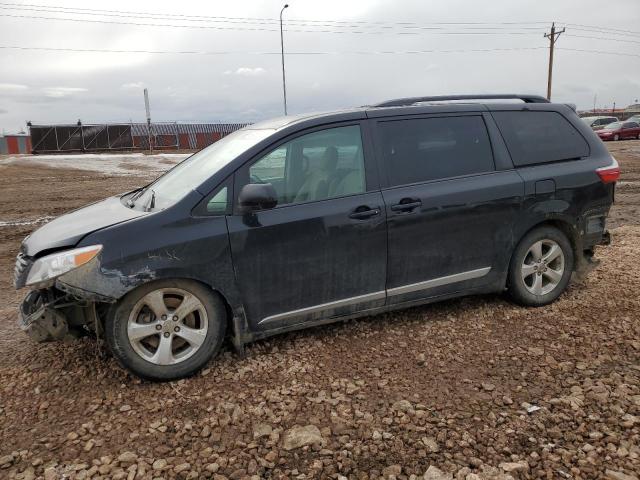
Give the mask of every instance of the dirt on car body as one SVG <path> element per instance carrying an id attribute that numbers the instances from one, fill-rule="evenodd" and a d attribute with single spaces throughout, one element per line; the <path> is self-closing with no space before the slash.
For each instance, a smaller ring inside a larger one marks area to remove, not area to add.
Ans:
<path id="1" fill-rule="evenodd" d="M 34 478 L 388 478 L 452 478 L 636 478 L 640 467 L 640 302 L 640 273 L 633 266 L 640 261 L 640 141 L 608 143 L 623 170 L 610 220 L 612 246 L 597 248 L 600 265 L 552 305 L 536 309 L 518 308 L 497 295 L 460 299 L 392 314 L 283 335 L 247 346 L 245 358 L 238 358 L 230 347 L 194 379 L 155 385 L 127 375 L 91 338 L 68 344 L 34 345 L 16 327 L 16 311 L 21 295 L 13 291 L 10 281 L 19 243 L 37 224 L 19 224 L 20 220 L 55 216 L 86 203 L 142 185 L 153 175 L 113 176 L 79 170 L 49 168 L 28 163 L 0 166 L 0 221 L 14 223 L 0 226 L 0 295 L 2 299 L 0 330 L 0 478 Z"/>

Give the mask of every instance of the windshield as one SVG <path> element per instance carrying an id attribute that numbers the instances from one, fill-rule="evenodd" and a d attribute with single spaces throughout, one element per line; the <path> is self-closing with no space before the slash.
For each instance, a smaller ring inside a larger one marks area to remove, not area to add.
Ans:
<path id="1" fill-rule="evenodd" d="M 614 122 L 609 124 L 603 129 L 610 130 L 616 130 L 621 128 L 622 124 L 621 122 Z"/>
<path id="2" fill-rule="evenodd" d="M 273 129 L 241 129 L 225 137 L 191 156 L 173 168 L 147 187 L 142 195 L 135 200 L 135 206 L 140 208 L 157 209 L 165 209 L 185 197 L 189 192 L 197 187 L 223 167 L 253 146 L 273 133 Z"/>

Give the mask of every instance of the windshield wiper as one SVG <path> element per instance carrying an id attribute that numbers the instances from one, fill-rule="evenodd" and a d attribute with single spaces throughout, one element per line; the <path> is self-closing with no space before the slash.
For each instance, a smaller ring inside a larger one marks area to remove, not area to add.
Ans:
<path id="1" fill-rule="evenodd" d="M 137 191 L 128 199 L 127 199 L 126 203 L 128 207 L 133 208 L 135 205 L 135 201 L 146 191 L 147 187 L 147 186 L 143 187 L 142 187 Z"/>
<path id="2" fill-rule="evenodd" d="M 155 190 L 151 189 L 151 194 L 150 199 L 147 206 L 145 207 L 145 211 L 147 211 L 147 212 L 151 210 L 155 207 Z"/>

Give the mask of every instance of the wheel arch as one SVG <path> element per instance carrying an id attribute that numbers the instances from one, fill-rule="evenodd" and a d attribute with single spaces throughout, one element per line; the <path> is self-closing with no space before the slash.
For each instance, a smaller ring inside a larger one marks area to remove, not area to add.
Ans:
<path id="1" fill-rule="evenodd" d="M 547 226 L 555 228 L 564 234 L 568 239 L 572 248 L 574 256 L 574 263 L 573 268 L 575 271 L 582 256 L 580 253 L 582 248 L 581 245 L 580 234 L 577 228 L 570 222 L 566 219 L 559 217 L 554 217 L 552 218 L 546 218 L 534 223 L 520 233 L 519 234 L 516 242 L 514 242 L 514 246 L 510 256 L 509 265 L 511 265 L 518 246 L 523 239 L 532 231 L 538 228 Z"/>
<path id="2" fill-rule="evenodd" d="M 244 310 L 241 306 L 233 307 L 229 295 L 224 293 L 221 289 L 212 284 L 201 279 L 188 276 L 163 276 L 137 285 L 129 289 L 113 303 L 110 306 L 109 310 L 104 312 L 104 315 L 99 315 L 100 320 L 104 323 L 106 317 L 112 310 L 123 298 L 139 288 L 155 283 L 167 280 L 192 282 L 200 285 L 204 287 L 220 300 L 224 307 L 226 315 L 225 322 L 227 336 L 230 336 L 235 349 L 241 351 L 242 345 L 246 342 Z"/>

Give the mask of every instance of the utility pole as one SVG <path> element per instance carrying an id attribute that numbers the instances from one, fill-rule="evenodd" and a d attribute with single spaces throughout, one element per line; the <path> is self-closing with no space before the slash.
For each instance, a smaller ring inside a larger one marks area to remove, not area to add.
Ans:
<path id="1" fill-rule="evenodd" d="M 281 50 L 282 72 L 283 91 L 284 107 L 284 115 L 287 116 L 287 104 L 286 92 L 285 69 L 284 54 L 283 31 L 283 23 L 282 16 L 285 9 L 288 8 L 288 4 L 285 4 L 282 9 L 280 13 L 280 22 Z"/>
<path id="2" fill-rule="evenodd" d="M 561 29 L 563 30 L 556 31 L 555 26 L 555 22 L 552 23 L 551 32 L 548 34 L 544 34 L 544 37 L 549 39 L 550 43 L 549 50 L 549 59 L 548 76 L 547 99 L 551 101 L 552 78 L 553 68 L 554 50 L 555 44 L 558 38 L 561 34 L 565 32 L 565 28 Z"/>
<path id="3" fill-rule="evenodd" d="M 595 115 L 596 110 L 597 94 L 597 92 L 594 96 L 593 108 L 593 112 Z"/>
<path id="4" fill-rule="evenodd" d="M 153 151 L 152 140 L 151 122 L 150 109 L 148 90 L 147 88 L 144 88 L 144 97 L 146 114 L 148 131 L 148 135 L 149 151 L 151 152 Z"/>

